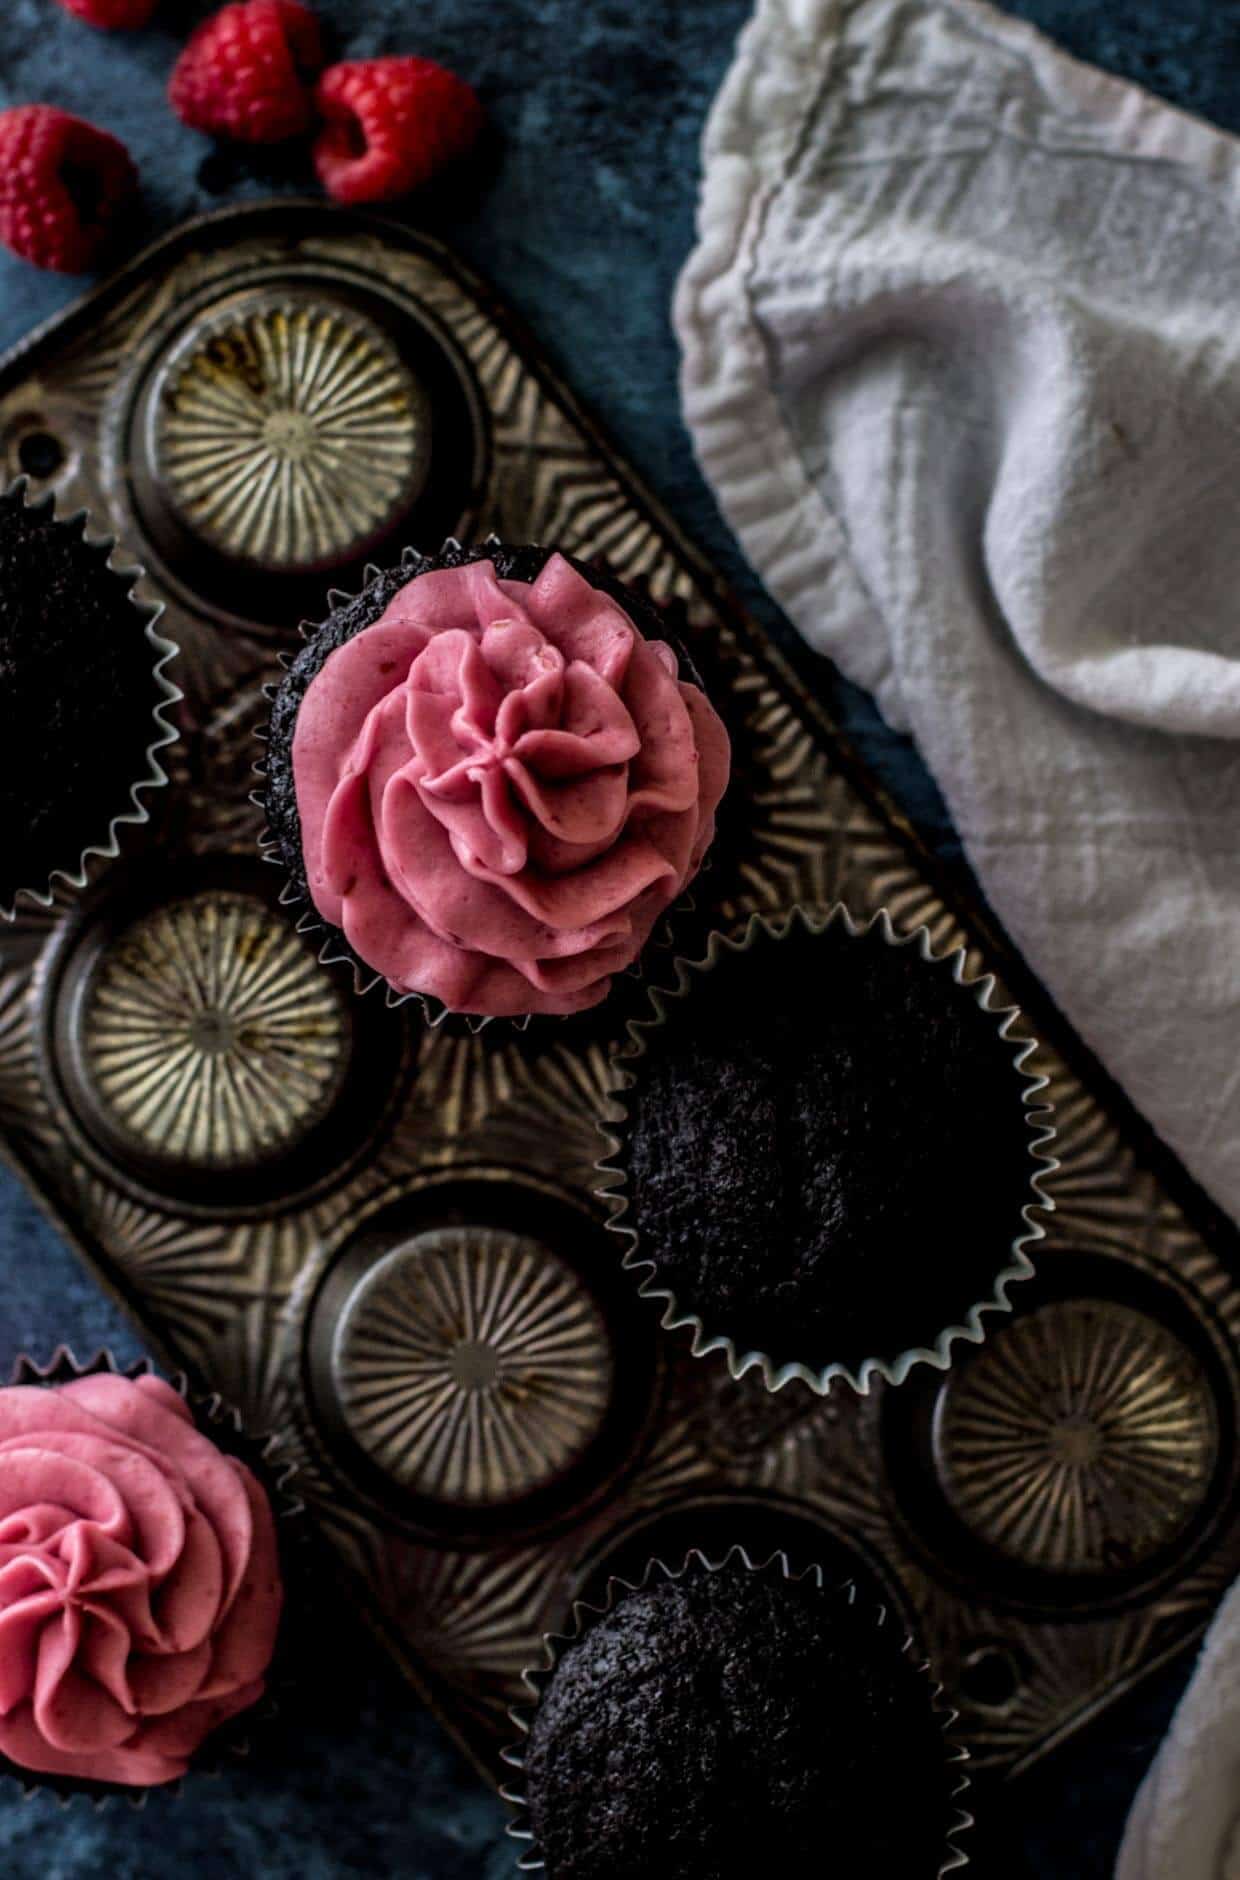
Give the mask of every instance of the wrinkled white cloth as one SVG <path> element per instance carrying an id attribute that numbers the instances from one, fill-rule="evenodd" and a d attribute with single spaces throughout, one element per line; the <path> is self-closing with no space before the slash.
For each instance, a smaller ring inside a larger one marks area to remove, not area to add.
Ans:
<path id="1" fill-rule="evenodd" d="M 1115 1880 L 1240 1880 L 1240 1586 L 1235 1584 L 1215 1619 L 1193 1679 L 1131 1813 Z"/>
<path id="2" fill-rule="evenodd" d="M 873 693 L 890 721 L 911 731 L 938 780 L 984 890 L 1029 962 L 1131 1097 L 1221 1204 L 1240 1218 L 1240 143 L 1064 55 L 1033 31 L 972 0 L 760 0 L 707 126 L 698 243 L 676 293 L 684 409 L 703 468 L 755 568 L 806 638 Z M 1129 1874 L 1155 1880 L 1240 1880 L 1220 1849 L 1189 1829 Z M 1173 1738 L 1157 1788 L 1191 1824 L 1195 1775 L 1178 1760 Z M 1202 1816 L 1218 1826 L 1240 1802 L 1235 1767 Z M 1198 1688 L 1194 1716 L 1218 1701 Z"/>
<path id="3" fill-rule="evenodd" d="M 889 720 L 912 731 L 940 784 L 983 888 L 1028 960 L 1133 1099 L 1219 1201 L 1240 1217 L 1240 143 L 1066 57 L 1027 28 L 966 0 L 761 0 L 707 128 L 698 244 L 677 291 L 685 412 L 703 467 L 756 570 L 809 641 L 875 694 Z"/>

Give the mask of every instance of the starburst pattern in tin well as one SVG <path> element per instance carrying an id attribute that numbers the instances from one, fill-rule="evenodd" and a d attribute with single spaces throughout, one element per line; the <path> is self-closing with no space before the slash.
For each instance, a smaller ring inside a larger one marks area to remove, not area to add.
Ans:
<path id="1" fill-rule="evenodd" d="M 345 999 L 289 925 L 252 895 L 229 891 L 207 891 L 166 903 L 139 917 L 104 948 L 83 999 L 83 1058 L 92 1095 L 110 1125 L 148 1153 L 201 1169 L 250 1167 L 291 1146 L 322 1118 L 338 1093 L 347 1063 L 351 1031 Z"/>
<path id="2" fill-rule="evenodd" d="M 518 1500 L 558 1477 L 582 1456 L 603 1422 L 611 1395 L 614 1359 L 604 1314 L 568 1264 L 540 1240 L 489 1227 L 431 1229 L 398 1246 L 380 1260 L 351 1297 L 337 1330 L 332 1357 L 338 1397 L 351 1433 L 373 1460 L 408 1492 L 478 1509 Z"/>
<path id="3" fill-rule="evenodd" d="M 222 553 L 280 573 L 325 566 L 359 551 L 416 497 L 427 466 L 427 399 L 386 336 L 373 324 L 343 309 L 278 303 L 259 306 L 203 333 L 187 356 L 172 363 L 156 411 L 156 452 L 170 501 L 188 528 Z"/>
<path id="4" fill-rule="evenodd" d="M 1148 1560 L 1182 1532 L 1206 1496 L 1218 1451 L 1218 1416 L 1208 1378 L 1194 1354 L 1166 1327 L 1140 1311 L 1107 1300 L 1075 1299 L 1048 1304 L 1000 1330 L 945 1383 L 936 1418 L 936 1448 L 944 1486 L 956 1511 L 977 1536 L 1020 1564 L 1062 1574 L 1120 1572 Z"/>

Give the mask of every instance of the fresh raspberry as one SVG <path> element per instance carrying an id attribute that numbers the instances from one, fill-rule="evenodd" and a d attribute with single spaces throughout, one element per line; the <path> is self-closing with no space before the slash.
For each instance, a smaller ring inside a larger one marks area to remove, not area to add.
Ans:
<path id="1" fill-rule="evenodd" d="M 137 174 L 125 148 L 115 137 L 79 118 L 47 104 L 22 105 L 0 112 L 0 240 L 18 255 L 40 267 L 72 273 L 88 270 L 108 237 L 117 212 L 136 189 Z"/>
<path id="2" fill-rule="evenodd" d="M 76 17 L 96 27 L 107 30 L 121 30 L 137 28 L 147 24 L 159 0 L 59 0 L 59 4 Z"/>
<path id="3" fill-rule="evenodd" d="M 349 204 L 399 198 L 426 182 L 437 170 L 466 153 L 481 131 L 484 112 L 470 85 L 431 61 L 414 57 L 385 57 L 333 65 L 320 78 L 315 97 L 326 124 L 314 146 L 314 163 L 321 182 L 333 197 Z"/>
<path id="4" fill-rule="evenodd" d="M 307 131 L 313 122 L 312 80 L 324 63 L 318 23 L 312 12 L 296 0 L 237 0 L 203 22 L 191 35 L 175 66 L 168 86 L 173 109 L 186 124 L 210 134 L 258 144 L 281 141 Z"/>

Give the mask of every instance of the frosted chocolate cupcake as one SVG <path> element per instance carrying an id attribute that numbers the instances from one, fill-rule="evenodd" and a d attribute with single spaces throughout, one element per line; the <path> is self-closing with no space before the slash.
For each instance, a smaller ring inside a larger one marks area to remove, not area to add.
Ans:
<path id="1" fill-rule="evenodd" d="M 579 1635 L 548 1642 L 550 1669 L 526 1676 L 539 1701 L 532 1714 L 514 1713 L 527 1738 L 508 1758 L 521 1773 L 510 1797 L 523 1812 L 513 1831 L 534 1844 L 523 1866 L 543 1865 L 549 1880 L 627 1880 L 644 1873 L 670 1880 L 752 1880 L 753 1875 L 833 1872 L 929 1880 L 965 1863 L 950 1838 L 969 1823 L 955 1802 L 963 1783 L 930 1680 L 899 1628 L 879 1609 L 868 1609 L 846 1589 L 825 1590 L 817 1574 L 794 1579 L 781 1556 L 756 1569 L 736 1550 L 715 1567 L 696 1554 L 676 1576 L 655 1561 L 638 1589 L 611 1582 L 608 1611 L 579 1610 Z"/>
<path id="2" fill-rule="evenodd" d="M 1033 1046 L 1010 1035 L 1019 1013 L 990 1010 L 992 980 L 968 981 L 962 953 L 938 959 L 924 930 L 899 941 L 885 917 L 861 928 L 839 907 L 828 916 L 799 913 L 778 923 L 755 919 L 739 937 L 714 936 L 705 959 L 681 963 L 675 992 L 654 994 L 652 1017 L 635 1022 L 619 1065 L 624 1112 L 604 1174 L 642 1291 L 665 1304 L 664 1325 L 693 1327 L 695 1352 L 724 1351 L 735 1374 L 758 1366 L 773 1389 L 796 1377 L 822 1391 L 840 1374 L 866 1389 L 875 1373 L 898 1383 L 918 1361 L 944 1365 L 956 1338 L 981 1339 L 983 1313 L 1005 1308 L 1008 1285 L 1034 1271 L 1024 1248 L 1043 1233 L 1027 1211 L 1045 1201 L 1036 1184 L 1049 1130 L 1028 1111 L 1043 1083 L 1021 1069 Z"/>
<path id="3" fill-rule="evenodd" d="M 116 855 L 122 826 L 148 820 L 142 797 L 167 779 L 156 754 L 176 736 L 162 713 L 180 695 L 162 673 L 176 649 L 155 631 L 156 609 L 136 603 L 131 592 L 136 575 L 111 566 L 111 543 L 88 540 L 83 515 L 57 521 L 51 500 L 28 505 L 23 482 L 0 494 L 0 808 L 5 834 L 0 850 L 0 914 L 9 915 L 22 894 L 46 902 L 54 875 L 81 886 L 91 855 Z"/>
<path id="4" fill-rule="evenodd" d="M 634 963 L 659 917 L 695 875 L 709 846 L 729 767 L 727 733 L 700 687 L 682 675 L 653 608 L 599 571 L 542 548 L 510 548 L 494 542 L 471 552 L 452 544 L 433 561 L 412 555 L 338 608 L 313 634 L 274 695 L 264 797 L 272 844 L 287 873 L 293 902 L 307 903 L 367 983 L 384 980 L 395 998 L 419 994 L 452 1011 L 482 1017 L 571 1014 L 601 1002 L 616 974 Z"/>
<path id="5" fill-rule="evenodd" d="M 70 1793 L 142 1789 L 178 1780 L 215 1731 L 261 1699 L 275 1646 L 283 1597 L 273 1512 L 267 1493 L 244 1462 L 220 1449 L 175 1388 L 152 1374 L 122 1375 L 106 1367 L 80 1374 L 67 1358 L 55 1369 L 63 1383 L 21 1383 L 0 1389 L 0 1755 L 22 1778 Z"/>

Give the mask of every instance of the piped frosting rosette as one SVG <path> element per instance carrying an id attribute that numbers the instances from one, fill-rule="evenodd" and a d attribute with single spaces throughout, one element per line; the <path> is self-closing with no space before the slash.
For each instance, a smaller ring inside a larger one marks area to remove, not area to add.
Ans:
<path id="1" fill-rule="evenodd" d="M 623 606 L 561 555 L 551 554 L 531 581 L 504 577 L 489 554 L 450 566 L 436 565 L 399 585 L 378 617 L 335 647 L 305 684 L 291 736 L 291 763 L 306 889 L 321 919 L 342 933 L 356 957 L 397 992 L 427 995 L 453 1011 L 489 1017 L 574 1013 L 605 998 L 614 974 L 635 961 L 658 918 L 696 873 L 712 838 L 729 767 L 727 732 L 700 687 L 681 677 L 672 647 L 643 635 Z M 288 676 L 296 687 L 303 659 L 317 653 L 314 639 Z"/>
<path id="2" fill-rule="evenodd" d="M 0 1752 L 21 1774 L 64 1779 L 55 1785 L 141 1789 L 178 1780 L 210 1734 L 263 1697 L 281 1617 L 283 1596 L 275 1520 L 268 1495 L 248 1466 L 199 1428 L 183 1395 L 154 1374 L 121 1375 L 106 1367 L 82 1376 L 66 1358 L 61 1382 L 0 1388 Z"/>

